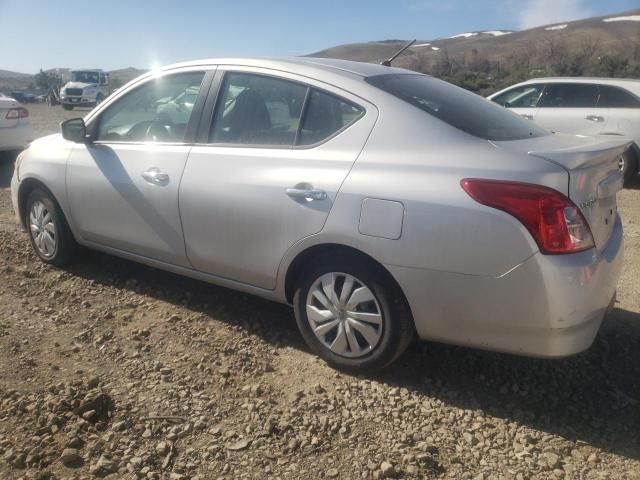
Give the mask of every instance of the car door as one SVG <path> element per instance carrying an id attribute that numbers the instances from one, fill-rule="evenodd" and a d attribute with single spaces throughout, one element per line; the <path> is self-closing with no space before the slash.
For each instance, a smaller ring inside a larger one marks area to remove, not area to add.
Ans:
<path id="1" fill-rule="evenodd" d="M 267 289 L 274 288 L 279 264 L 286 251 L 298 241 L 321 230 L 342 183 L 364 145 L 377 117 L 377 111 L 374 106 L 351 94 L 313 80 L 281 72 L 230 68 L 217 72 L 214 84 L 220 84 L 213 114 L 205 107 L 202 120 L 208 115 L 212 118 L 211 129 L 202 133 L 204 145 L 196 145 L 190 153 L 180 189 L 180 207 L 188 257 L 194 268 L 207 273 Z"/>
<path id="2" fill-rule="evenodd" d="M 573 134 L 597 135 L 602 132 L 607 122 L 609 109 L 598 106 L 599 91 L 596 85 L 581 83 L 548 83 L 538 103 L 539 110 L 535 121 L 544 128 L 554 132 Z"/>
<path id="3" fill-rule="evenodd" d="M 190 148 L 188 137 L 193 136 L 198 118 L 193 104 L 178 106 L 181 110 L 178 115 L 175 108 L 167 108 L 171 101 L 189 91 L 200 88 L 205 76 L 205 70 L 173 72 L 150 79 L 121 96 L 103 110 L 88 126 L 94 141 L 75 146 L 68 160 L 67 173 L 67 193 L 73 221 L 78 233 L 84 241 L 181 266 L 188 266 L 178 207 L 178 193 L 180 181 Z"/>
<path id="4" fill-rule="evenodd" d="M 527 84 L 514 87 L 495 96 L 491 97 L 491 101 L 509 109 L 527 119 L 534 120 L 537 113 L 537 104 L 541 96 L 544 89 L 544 84 Z"/>

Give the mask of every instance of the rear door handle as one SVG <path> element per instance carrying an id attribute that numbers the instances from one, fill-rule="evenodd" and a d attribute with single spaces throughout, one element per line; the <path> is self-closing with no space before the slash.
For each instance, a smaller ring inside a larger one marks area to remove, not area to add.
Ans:
<path id="1" fill-rule="evenodd" d="M 288 196 L 295 199 L 302 200 L 310 201 L 317 200 L 323 200 L 327 199 L 327 193 L 322 190 L 309 189 L 291 188 L 287 188 L 285 191 Z"/>
<path id="2" fill-rule="evenodd" d="M 590 121 L 599 122 L 604 122 L 604 118 L 603 116 L 595 115 L 586 115 L 585 118 L 586 119 Z"/>
<path id="3" fill-rule="evenodd" d="M 157 167 L 153 167 L 142 173 L 142 178 L 149 183 L 156 185 L 163 186 L 167 185 L 170 179 L 169 175 L 160 171 Z"/>
<path id="4" fill-rule="evenodd" d="M 520 116 L 524 118 L 529 120 L 533 120 L 533 116 L 529 114 L 520 114 Z"/>

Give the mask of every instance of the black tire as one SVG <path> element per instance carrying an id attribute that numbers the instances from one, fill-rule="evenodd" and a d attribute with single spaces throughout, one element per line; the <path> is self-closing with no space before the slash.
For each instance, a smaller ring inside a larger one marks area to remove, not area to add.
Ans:
<path id="1" fill-rule="evenodd" d="M 41 188 L 35 188 L 29 194 L 25 206 L 24 217 L 28 235 L 33 249 L 37 256 L 45 263 L 57 266 L 63 266 L 70 262 L 77 250 L 78 246 L 69 227 L 62 211 L 57 203 L 50 193 Z M 44 254 L 37 245 L 31 227 L 30 214 L 34 205 L 37 201 L 43 204 L 52 217 L 54 230 L 55 246 L 53 253 L 49 255 Z"/>
<path id="2" fill-rule="evenodd" d="M 96 100 L 94 106 L 98 106 L 104 99 L 103 95 L 100 92 L 98 95 L 97 93 Z"/>
<path id="3" fill-rule="evenodd" d="M 623 175 L 625 184 L 634 176 L 638 173 L 638 159 L 631 147 L 625 151 L 622 157 L 621 164 L 621 168 Z"/>
<path id="4" fill-rule="evenodd" d="M 366 259 L 342 254 L 328 254 L 308 265 L 299 277 L 297 288 L 294 297 L 294 308 L 296 320 L 301 334 L 312 352 L 322 358 L 332 367 L 350 373 L 361 373 L 379 370 L 391 364 L 405 351 L 415 337 L 415 326 L 408 306 L 402 293 L 394 282 L 390 280 L 381 267 Z M 365 355 L 357 358 L 350 358 L 334 353 L 316 337 L 308 319 L 306 305 L 308 293 L 315 283 L 323 274 L 337 272 L 353 276 L 372 292 L 380 308 L 383 320 L 381 337 L 375 347 Z"/>
<path id="5" fill-rule="evenodd" d="M 72 105 L 63 103 L 62 106 L 64 110 L 73 110 L 74 106 Z"/>

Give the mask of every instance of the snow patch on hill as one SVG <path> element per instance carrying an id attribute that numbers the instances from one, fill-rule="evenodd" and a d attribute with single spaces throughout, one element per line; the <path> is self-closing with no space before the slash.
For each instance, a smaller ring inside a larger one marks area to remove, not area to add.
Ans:
<path id="1" fill-rule="evenodd" d="M 494 31 L 484 31 L 481 33 L 495 36 L 500 36 L 507 35 L 513 33 L 512 31 L 492 30 Z"/>
<path id="2" fill-rule="evenodd" d="M 603 18 L 603 22 L 608 22 L 629 21 L 633 21 L 640 22 L 640 15 L 632 15 L 628 16 L 612 17 L 604 19 Z"/>
<path id="3" fill-rule="evenodd" d="M 567 24 L 560 24 L 562 25 L 558 25 L 547 27 L 544 29 L 549 31 L 553 30 L 560 30 L 564 29 L 569 25 Z"/>
<path id="4" fill-rule="evenodd" d="M 448 37 L 452 39 L 457 38 L 467 38 L 472 37 L 478 35 L 478 32 L 464 32 L 466 33 L 461 33 L 450 37 Z"/>

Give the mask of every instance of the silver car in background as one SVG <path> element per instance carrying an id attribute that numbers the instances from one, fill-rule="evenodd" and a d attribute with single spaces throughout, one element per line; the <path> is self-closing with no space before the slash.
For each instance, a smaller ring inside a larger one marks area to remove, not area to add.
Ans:
<path id="1" fill-rule="evenodd" d="M 178 64 L 143 75 L 125 86 L 84 118 L 64 121 L 61 134 L 38 139 L 17 159 L 11 192 L 17 217 L 27 231 L 36 254 L 45 262 L 59 266 L 69 261 L 78 244 L 177 273 L 293 305 L 298 325 L 310 349 L 335 367 L 350 371 L 378 369 L 394 361 L 415 337 L 530 356 L 557 357 L 575 354 L 590 346 L 614 297 L 622 260 L 623 236 L 615 200 L 623 180 L 617 162 L 629 142 L 555 135 L 478 96 L 431 77 L 396 68 L 327 59 L 298 58 L 285 60 L 221 59 Z M 188 93 L 197 92 L 195 100 L 166 108 L 166 101 Z"/>

